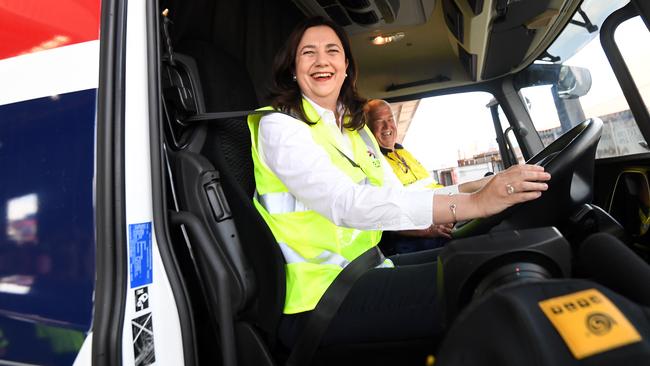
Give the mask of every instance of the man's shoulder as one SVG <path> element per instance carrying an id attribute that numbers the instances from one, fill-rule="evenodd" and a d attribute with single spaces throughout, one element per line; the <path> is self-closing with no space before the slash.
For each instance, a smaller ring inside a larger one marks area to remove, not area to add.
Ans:
<path id="1" fill-rule="evenodd" d="M 407 155 L 413 157 L 413 156 L 408 149 L 401 145 L 400 144 L 397 148 L 398 144 L 396 144 L 395 150 L 399 150 L 399 153 L 402 155 Z"/>

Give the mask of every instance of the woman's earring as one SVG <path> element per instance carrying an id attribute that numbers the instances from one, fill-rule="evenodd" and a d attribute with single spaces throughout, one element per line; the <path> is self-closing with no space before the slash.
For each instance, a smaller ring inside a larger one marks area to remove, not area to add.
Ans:
<path id="1" fill-rule="evenodd" d="M 345 73 L 345 77 L 348 77 L 348 75 L 349 74 Z"/>
<path id="2" fill-rule="evenodd" d="M 296 75 L 294 75 L 293 74 L 292 79 L 294 82 L 298 80 L 297 79 Z"/>

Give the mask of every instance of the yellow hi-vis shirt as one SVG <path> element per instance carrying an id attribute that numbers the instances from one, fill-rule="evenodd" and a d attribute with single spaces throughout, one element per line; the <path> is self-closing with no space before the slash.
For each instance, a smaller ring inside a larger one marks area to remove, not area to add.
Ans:
<path id="1" fill-rule="evenodd" d="M 425 188 L 433 189 L 442 187 L 444 186 L 435 181 L 421 163 L 414 158 L 412 154 L 411 154 L 399 144 L 395 144 L 394 150 L 386 149 L 382 147 L 380 149 L 396 175 L 404 186 L 407 186 L 426 179 L 432 181 L 423 187 Z"/>

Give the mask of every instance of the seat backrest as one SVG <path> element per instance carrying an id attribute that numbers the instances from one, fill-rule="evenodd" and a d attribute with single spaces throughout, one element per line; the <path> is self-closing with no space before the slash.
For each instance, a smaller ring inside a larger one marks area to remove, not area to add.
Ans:
<path id="1" fill-rule="evenodd" d="M 244 64 L 212 44 L 204 41 L 196 40 L 187 40 L 179 44 L 176 51 L 190 57 L 196 62 L 198 74 L 203 94 L 203 100 L 206 112 L 234 111 L 252 109 L 257 108 L 258 104 L 254 88 Z"/>
<path id="2" fill-rule="evenodd" d="M 254 301 L 256 308 L 250 316 L 274 336 L 284 304 L 285 282 L 284 260 L 278 245 L 270 230 L 252 203 L 252 199 L 255 187 L 251 154 L 250 136 L 245 120 L 223 120 L 211 124 L 208 129 L 208 138 L 202 152 L 211 160 L 222 174 L 223 189 L 231 208 L 245 255 L 256 273 L 257 291 Z"/>
<path id="3" fill-rule="evenodd" d="M 226 262 L 231 284 L 232 304 L 237 320 L 247 322 L 263 330 L 267 337 L 274 340 L 278 323 L 284 306 L 285 284 L 284 259 L 270 230 L 253 205 L 252 198 L 255 187 L 251 154 L 250 134 L 244 117 L 237 119 L 207 121 L 193 129 L 188 144 L 178 151 L 171 154 L 179 202 L 182 210 L 187 210 L 195 214 L 205 225 Z M 204 42 L 184 42 L 183 50 L 196 60 L 197 69 L 188 71 L 194 84 L 200 84 L 204 93 L 205 111 L 210 112 L 249 110 L 258 107 L 254 92 L 243 65 L 212 45 Z M 197 265 L 205 267 L 201 272 L 209 274 L 212 263 L 202 263 L 199 258 Z"/>

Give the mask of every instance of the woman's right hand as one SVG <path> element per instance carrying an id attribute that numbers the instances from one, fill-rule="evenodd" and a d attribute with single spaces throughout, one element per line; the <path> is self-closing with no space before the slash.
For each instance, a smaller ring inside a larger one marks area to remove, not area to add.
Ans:
<path id="1" fill-rule="evenodd" d="M 543 191 L 547 190 L 548 186 L 545 182 L 551 179 L 550 174 L 544 171 L 543 167 L 536 165 L 523 164 L 513 166 L 493 176 L 482 189 L 476 192 L 471 194 L 481 217 L 486 217 L 498 213 L 515 204 L 535 199 L 540 197 Z"/>

